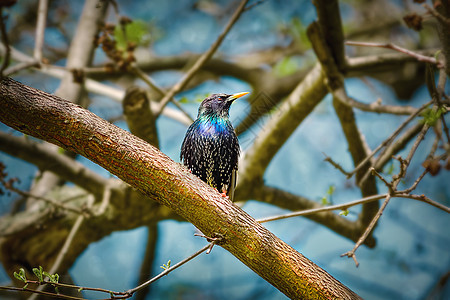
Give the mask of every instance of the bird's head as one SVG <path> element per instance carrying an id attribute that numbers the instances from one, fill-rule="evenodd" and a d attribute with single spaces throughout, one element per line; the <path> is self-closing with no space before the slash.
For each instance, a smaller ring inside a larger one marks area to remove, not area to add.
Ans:
<path id="1" fill-rule="evenodd" d="M 231 94 L 233 95 L 225 94 L 213 94 L 202 101 L 199 109 L 198 116 L 205 115 L 215 115 L 219 117 L 228 117 L 230 107 L 233 101 L 243 96 L 248 94 L 248 92 L 240 92 L 242 93 Z"/>

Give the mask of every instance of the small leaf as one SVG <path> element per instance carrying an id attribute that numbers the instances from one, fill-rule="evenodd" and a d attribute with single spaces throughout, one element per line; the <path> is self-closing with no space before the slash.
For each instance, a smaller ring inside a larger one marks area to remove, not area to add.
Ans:
<path id="1" fill-rule="evenodd" d="M 442 114 L 446 112 L 446 108 L 445 107 L 441 107 L 437 109 L 429 108 L 425 110 L 424 111 L 421 115 L 423 118 L 423 119 L 419 121 L 423 124 L 426 124 L 430 126 L 435 126 Z"/>
<path id="2" fill-rule="evenodd" d="M 343 209 L 345 210 L 341 210 L 339 213 L 339 215 L 347 216 L 349 213 L 348 209 Z"/>
<path id="3" fill-rule="evenodd" d="M 177 101 L 180 103 L 189 103 L 190 102 L 188 98 L 185 96 L 184 96 L 179 100 Z"/>
<path id="4" fill-rule="evenodd" d="M 335 191 L 335 187 L 334 185 L 330 185 L 327 191 L 327 195 L 332 196 Z"/>
<path id="5" fill-rule="evenodd" d="M 124 51 L 126 51 L 129 43 L 136 45 L 147 45 L 150 41 L 150 32 L 149 27 L 147 23 L 141 20 L 135 20 L 124 24 L 121 26 L 116 26 L 114 30 L 114 36 L 116 43 L 117 49 Z"/>
<path id="6" fill-rule="evenodd" d="M 15 272 L 13 274 L 15 278 L 26 283 L 27 281 L 25 273 L 25 270 L 22 268 L 20 268 L 19 271 L 19 273 Z"/>
<path id="7" fill-rule="evenodd" d="M 162 264 L 164 265 L 160 267 L 165 270 L 169 269 L 171 264 L 171 260 L 168 260 L 167 264 Z"/>
<path id="8" fill-rule="evenodd" d="M 43 270 L 42 266 L 39 266 L 39 270 L 38 268 L 33 268 L 32 270 L 35 275 L 38 279 L 38 280 L 40 283 L 43 282 Z"/>
<path id="9" fill-rule="evenodd" d="M 321 200 L 321 204 L 325 206 L 330 204 L 330 203 L 327 199 L 327 197 L 322 197 Z"/>

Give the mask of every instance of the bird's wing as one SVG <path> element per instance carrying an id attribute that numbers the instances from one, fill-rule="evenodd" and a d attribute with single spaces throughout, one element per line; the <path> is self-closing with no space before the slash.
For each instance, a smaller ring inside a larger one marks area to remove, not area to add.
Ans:
<path id="1" fill-rule="evenodd" d="M 237 169 L 233 169 L 231 176 L 228 192 L 228 196 L 231 201 L 234 202 L 234 193 L 237 181 Z"/>

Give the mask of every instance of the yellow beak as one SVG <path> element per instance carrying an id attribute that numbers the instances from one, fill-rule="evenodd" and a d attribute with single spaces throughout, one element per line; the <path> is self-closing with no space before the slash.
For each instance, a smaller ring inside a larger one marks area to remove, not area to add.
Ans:
<path id="1" fill-rule="evenodd" d="M 234 100 L 241 97 L 246 95 L 250 93 L 248 92 L 239 92 L 241 93 L 236 93 L 230 96 L 227 100 Z"/>

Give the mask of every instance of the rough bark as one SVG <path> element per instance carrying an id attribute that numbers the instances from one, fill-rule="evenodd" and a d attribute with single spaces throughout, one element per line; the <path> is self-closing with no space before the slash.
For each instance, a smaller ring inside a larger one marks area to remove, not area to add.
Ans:
<path id="1" fill-rule="evenodd" d="M 66 149 L 82 155 L 103 167 L 149 197 L 170 208 L 193 224 L 207 236 L 223 238 L 219 244 L 290 298 L 297 299 L 360 299 L 357 295 L 319 267 L 278 238 L 247 214 L 183 167 L 144 141 L 102 119 L 79 106 L 60 98 L 23 85 L 9 78 L 3 78 L 0 87 L 0 121 L 11 127 L 24 133 L 53 143 Z"/>

